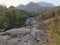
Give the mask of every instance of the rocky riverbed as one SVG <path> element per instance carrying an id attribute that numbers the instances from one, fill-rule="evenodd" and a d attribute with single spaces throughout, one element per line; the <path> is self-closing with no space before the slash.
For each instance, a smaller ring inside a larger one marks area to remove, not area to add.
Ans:
<path id="1" fill-rule="evenodd" d="M 43 25 L 43 24 L 40 24 L 40 25 L 42 28 L 37 28 L 38 27 L 39 23 L 36 22 L 36 20 L 33 20 L 33 18 L 32 19 L 29 18 L 28 20 L 30 20 L 30 22 L 28 21 L 26 23 L 29 22 L 26 27 L 21 27 L 21 28 L 14 28 L 14 29 L 11 29 L 4 32 L 0 32 L 0 45 L 40 45 L 40 43 L 43 43 L 44 45 L 48 45 L 49 39 L 50 39 L 50 36 L 46 32 L 44 32 L 44 29 L 46 30 L 47 29 L 47 26 Z M 32 23 L 32 24 L 28 25 L 29 23 Z M 43 28 L 45 28 L 43 29 Z"/>

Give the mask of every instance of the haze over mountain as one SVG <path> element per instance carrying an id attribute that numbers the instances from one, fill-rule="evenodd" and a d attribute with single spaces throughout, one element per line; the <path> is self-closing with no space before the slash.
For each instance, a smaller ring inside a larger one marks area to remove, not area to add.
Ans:
<path id="1" fill-rule="evenodd" d="M 43 9 L 43 7 L 42 7 L 36 3 L 32 2 L 31 2 L 26 5 L 20 5 L 16 7 L 19 9 L 20 9 L 28 11 L 35 11 Z"/>
<path id="2" fill-rule="evenodd" d="M 43 7 L 54 7 L 55 5 L 50 3 L 42 2 L 40 2 L 36 3 Z"/>
<path id="3" fill-rule="evenodd" d="M 23 5 L 21 4 L 16 7 L 18 9 L 20 9 L 28 11 L 39 11 L 45 9 L 51 8 L 55 6 L 54 5 L 49 3 L 43 2 L 33 3 L 35 2 L 31 2 L 26 5 Z"/>

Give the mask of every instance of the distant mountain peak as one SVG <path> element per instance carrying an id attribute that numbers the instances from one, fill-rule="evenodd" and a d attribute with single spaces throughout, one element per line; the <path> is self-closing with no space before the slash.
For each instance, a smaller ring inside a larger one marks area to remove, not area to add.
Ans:
<path id="1" fill-rule="evenodd" d="M 30 2 L 26 5 L 20 5 L 16 7 L 19 9 L 20 9 L 28 11 L 38 11 L 46 9 L 53 7 L 54 7 L 54 5 L 50 3 L 42 2 L 34 3 L 36 2 Z"/>
<path id="2" fill-rule="evenodd" d="M 33 2 L 29 2 L 28 4 L 35 3 Z"/>
<path id="3" fill-rule="evenodd" d="M 41 2 L 39 3 L 46 3 L 43 1 Z"/>
<path id="4" fill-rule="evenodd" d="M 31 2 L 26 5 L 38 5 L 37 3 Z M 40 6 L 41 5 L 39 5 L 39 6 Z"/>
<path id="5" fill-rule="evenodd" d="M 36 4 L 33 2 L 31 2 L 26 5 L 29 5 Z"/>
<path id="6" fill-rule="evenodd" d="M 43 7 L 54 7 L 55 5 L 54 4 L 42 1 L 43 2 L 40 2 L 36 3 Z"/>
<path id="7" fill-rule="evenodd" d="M 36 3 L 32 2 L 31 2 L 26 5 L 20 5 L 18 6 L 19 8 L 20 9 L 28 11 L 35 11 L 43 9 L 43 7 L 42 7 Z"/>

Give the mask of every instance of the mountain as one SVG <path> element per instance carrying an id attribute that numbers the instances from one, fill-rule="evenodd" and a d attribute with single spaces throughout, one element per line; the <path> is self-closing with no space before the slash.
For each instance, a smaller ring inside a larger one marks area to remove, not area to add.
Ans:
<path id="1" fill-rule="evenodd" d="M 26 6 L 24 5 L 20 4 L 22 5 L 20 5 L 15 8 L 17 8 L 20 9 L 18 8 L 22 9 Z"/>
<path id="2" fill-rule="evenodd" d="M 38 2 L 37 4 L 43 7 L 53 7 L 56 6 L 51 3 L 42 2 Z"/>
<path id="3" fill-rule="evenodd" d="M 29 11 L 36 11 L 34 12 L 46 9 L 53 7 L 54 7 L 54 5 L 49 3 L 43 2 L 33 3 L 35 2 L 31 2 L 26 5 L 19 5 L 15 8 L 24 10 Z"/>
<path id="4" fill-rule="evenodd" d="M 26 5 L 20 5 L 15 8 L 20 9 L 28 11 L 36 11 L 41 10 L 45 7 L 42 7 L 36 3 L 32 2 L 31 2 Z"/>

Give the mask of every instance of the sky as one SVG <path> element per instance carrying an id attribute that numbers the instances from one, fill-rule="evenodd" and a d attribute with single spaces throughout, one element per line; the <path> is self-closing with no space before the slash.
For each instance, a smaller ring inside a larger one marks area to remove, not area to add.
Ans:
<path id="1" fill-rule="evenodd" d="M 24 4 L 25 5 L 30 2 L 42 2 L 42 1 L 46 2 L 51 3 L 57 6 L 60 5 L 60 0 L 0 0 L 0 4 L 5 5 L 8 7 L 12 5 L 13 6 L 18 6 L 20 4 Z"/>

